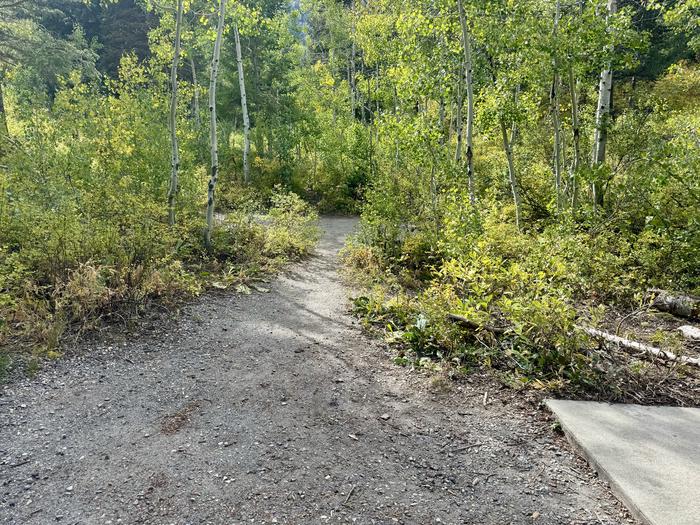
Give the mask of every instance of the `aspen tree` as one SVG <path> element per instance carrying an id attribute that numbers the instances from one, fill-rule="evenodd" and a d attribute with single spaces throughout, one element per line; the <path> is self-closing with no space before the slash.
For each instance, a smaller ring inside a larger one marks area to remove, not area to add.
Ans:
<path id="1" fill-rule="evenodd" d="M 463 146 L 462 112 L 463 99 L 462 90 L 462 85 L 461 80 L 457 83 L 455 107 L 455 131 L 456 137 L 455 160 L 456 163 L 461 164 Z"/>
<path id="2" fill-rule="evenodd" d="M 190 68 L 192 77 L 193 87 L 193 113 L 196 129 L 200 129 L 201 125 L 200 112 L 199 87 L 196 70 L 196 65 L 193 56 L 192 52 L 189 52 L 189 58 Z"/>
<path id="3" fill-rule="evenodd" d="M 550 93 L 550 98 L 554 137 L 554 171 L 556 198 L 557 213 L 561 213 L 563 205 L 562 202 L 563 198 L 561 169 L 562 171 L 561 127 L 559 95 L 559 89 L 560 81 L 558 52 L 557 48 L 558 44 L 557 40 L 559 23 L 561 10 L 560 0 L 556 1 L 553 29 L 553 62 L 554 72 L 552 85 Z"/>
<path id="4" fill-rule="evenodd" d="M 244 143 L 243 154 L 243 171 L 244 181 L 247 185 L 250 181 L 250 124 L 247 101 L 243 63 L 239 29 L 236 22 L 233 27 L 234 32 L 239 84 L 240 88 L 241 105 L 243 120 Z"/>
<path id="5" fill-rule="evenodd" d="M 8 128 L 4 97 L 3 87 L 2 83 L 3 79 L 3 74 L 0 70 L 0 135 L 8 135 L 9 131 Z"/>
<path id="6" fill-rule="evenodd" d="M 600 75 L 598 100 L 596 113 L 592 164 L 594 168 L 599 168 L 605 163 L 607 139 L 607 130 L 611 106 L 613 82 L 613 74 L 611 61 Z M 603 189 L 599 180 L 595 180 L 592 185 L 594 208 L 602 207 L 604 203 Z M 610 16 L 615 14 L 617 10 L 617 4 L 616 0 L 608 0 L 607 7 L 607 16 L 609 21 Z"/>
<path id="7" fill-rule="evenodd" d="M 6 147 L 4 143 L 9 136 L 9 131 L 4 97 L 3 86 L 4 73 L 0 68 L 0 159 L 6 154 L 5 147 Z"/>
<path id="8" fill-rule="evenodd" d="M 168 193 L 168 220 L 171 227 L 175 224 L 175 201 L 178 189 L 179 153 L 177 134 L 177 114 L 178 92 L 178 82 L 177 78 L 180 53 L 182 17 L 183 17 L 183 0 L 177 0 L 177 4 L 174 47 L 174 53 L 171 70 L 171 95 L 169 121 L 171 144 L 171 174 L 170 185 Z"/>
<path id="9" fill-rule="evenodd" d="M 573 67 L 569 65 L 568 76 L 568 80 L 571 103 L 572 137 L 573 149 L 573 157 L 569 175 L 571 192 L 571 205 L 572 209 L 576 209 L 578 202 L 578 185 L 577 176 L 580 163 L 580 128 L 578 98 L 578 88 L 577 83 L 574 77 Z"/>
<path id="10" fill-rule="evenodd" d="M 210 129 L 211 171 L 208 187 L 208 194 L 206 218 L 205 245 L 207 249 L 211 249 L 211 237 L 213 226 L 214 204 L 215 189 L 218 178 L 218 143 L 216 113 L 216 90 L 221 48 L 221 43 L 223 34 L 225 13 L 225 6 L 226 0 L 219 0 L 217 31 L 214 46 L 210 75 L 209 99 Z"/>
<path id="11" fill-rule="evenodd" d="M 470 199 L 472 206 L 475 202 L 475 193 L 473 161 L 473 135 L 474 113 L 473 80 L 473 71 L 471 41 L 467 26 L 463 0 L 458 0 L 459 15 L 462 34 L 464 58 L 465 78 L 467 101 L 466 145 L 466 153 L 467 171 Z"/>
<path id="12" fill-rule="evenodd" d="M 514 201 L 516 217 L 516 226 L 519 231 L 521 228 L 521 202 L 520 191 L 518 185 L 517 176 L 514 163 L 512 146 L 515 135 L 515 127 L 511 136 L 509 139 L 505 120 L 501 116 L 500 123 L 504 151 L 507 159 L 509 180 Z"/>

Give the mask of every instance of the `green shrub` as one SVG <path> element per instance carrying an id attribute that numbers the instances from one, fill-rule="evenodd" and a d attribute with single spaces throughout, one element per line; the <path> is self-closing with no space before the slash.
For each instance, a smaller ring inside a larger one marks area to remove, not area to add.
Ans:
<path id="1" fill-rule="evenodd" d="M 315 245 L 320 235 L 320 231 L 317 225 L 318 215 L 310 205 L 294 193 L 284 192 L 278 187 L 271 197 L 271 207 L 266 218 L 268 228 L 265 246 L 266 253 L 271 256 L 285 256 L 296 258 L 309 254 Z"/>
<path id="2" fill-rule="evenodd" d="M 52 108 L 28 107 L 19 133 L 13 137 L 11 148 L 4 154 L 0 176 L 0 343 L 52 351 L 59 346 L 65 329 L 89 330 L 106 321 L 130 322 L 153 303 L 172 304 L 200 292 L 213 283 L 226 287 L 278 268 L 283 261 L 309 254 L 318 238 L 315 212 L 295 194 L 233 185 L 221 194 L 230 196 L 227 205 L 236 208 L 217 219 L 211 253 L 203 248 L 203 231 L 208 169 L 201 155 L 201 138 L 187 118 L 178 123 L 181 154 L 180 183 L 174 228 L 167 224 L 166 197 L 170 174 L 170 149 L 167 124 L 167 92 L 146 67 L 130 56 L 123 59 L 120 79 L 107 82 L 106 92 L 70 77 L 57 93 Z M 188 115 L 185 100 L 179 114 Z"/>

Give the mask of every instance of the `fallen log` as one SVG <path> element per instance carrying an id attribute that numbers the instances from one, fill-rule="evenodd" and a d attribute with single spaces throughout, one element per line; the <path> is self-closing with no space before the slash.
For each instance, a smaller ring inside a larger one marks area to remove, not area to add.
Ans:
<path id="1" fill-rule="evenodd" d="M 507 328 L 488 325 L 481 325 L 461 315 L 452 313 L 447 314 L 448 319 L 463 326 L 472 330 L 482 330 L 490 332 L 496 334 L 501 335 L 507 333 Z"/>
<path id="2" fill-rule="evenodd" d="M 693 366 L 700 367 L 700 358 L 694 358 L 683 356 L 679 356 L 671 352 L 664 350 L 642 343 L 623 338 L 603 331 L 588 327 L 576 325 L 576 328 L 593 337 L 617 344 L 621 347 L 637 351 L 663 359 Z M 502 335 L 507 332 L 507 328 L 488 325 L 482 326 L 475 322 L 461 315 L 452 313 L 447 314 L 448 319 L 472 330 L 482 330 L 490 332 L 497 335 Z"/>
<path id="3" fill-rule="evenodd" d="M 588 327 L 580 326 L 576 327 L 591 336 L 610 342 L 615 343 L 625 348 L 638 351 L 664 359 L 677 362 L 684 364 L 700 367 L 700 358 L 692 358 L 684 356 L 679 356 L 671 352 L 627 339 L 599 330 Z"/>
<path id="4" fill-rule="evenodd" d="M 680 317 L 695 319 L 700 318 L 700 297 L 680 294 L 676 294 L 660 289 L 650 289 L 646 292 L 653 297 L 651 306 L 661 311 L 667 312 Z"/>
<path id="5" fill-rule="evenodd" d="M 679 326 L 678 330 L 683 336 L 685 338 L 692 341 L 696 341 L 700 340 L 700 328 L 693 326 L 687 325 Z"/>

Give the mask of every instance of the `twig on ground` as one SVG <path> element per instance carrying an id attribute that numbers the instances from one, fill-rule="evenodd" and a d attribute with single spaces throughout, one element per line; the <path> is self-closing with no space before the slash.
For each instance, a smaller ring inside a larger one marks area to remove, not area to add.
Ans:
<path id="1" fill-rule="evenodd" d="M 355 490 L 355 486 L 353 486 L 349 492 L 343 504 L 344 505 L 346 505 L 349 501 Z"/>

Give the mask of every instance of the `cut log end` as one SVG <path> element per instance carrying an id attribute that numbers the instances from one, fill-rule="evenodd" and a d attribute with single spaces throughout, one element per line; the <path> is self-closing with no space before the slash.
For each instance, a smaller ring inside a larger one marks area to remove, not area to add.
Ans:
<path id="1" fill-rule="evenodd" d="M 660 289 L 651 289 L 647 292 L 652 299 L 651 304 L 652 307 L 664 312 L 670 313 L 676 316 L 691 319 L 700 319 L 700 297 L 680 294 L 676 294 Z"/>

